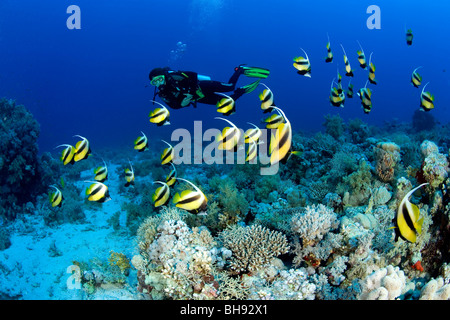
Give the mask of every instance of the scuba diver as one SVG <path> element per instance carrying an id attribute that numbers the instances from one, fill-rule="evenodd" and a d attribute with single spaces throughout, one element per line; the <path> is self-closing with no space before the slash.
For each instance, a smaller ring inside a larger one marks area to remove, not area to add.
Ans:
<path id="1" fill-rule="evenodd" d="M 224 97 L 217 93 L 234 92 L 229 96 L 235 100 L 244 94 L 249 93 L 256 89 L 261 79 L 267 78 L 270 72 L 268 69 L 252 67 L 241 65 L 235 68 L 235 71 L 227 83 L 213 80 L 210 77 L 201 75 L 197 73 L 189 71 L 174 71 L 167 67 L 163 68 L 154 68 L 149 74 L 151 85 L 155 86 L 154 100 L 157 95 L 169 106 L 174 109 L 186 107 L 190 105 L 197 106 L 197 102 L 207 104 L 216 105 L 219 100 Z M 258 78 L 259 79 L 243 87 L 235 88 L 236 84 L 241 73 L 248 77 Z"/>

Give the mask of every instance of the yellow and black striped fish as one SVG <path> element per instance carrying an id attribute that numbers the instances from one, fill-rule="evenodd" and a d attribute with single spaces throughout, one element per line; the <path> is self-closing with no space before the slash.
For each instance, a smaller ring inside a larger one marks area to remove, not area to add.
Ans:
<path id="1" fill-rule="evenodd" d="M 357 93 L 361 100 L 362 107 L 364 111 L 366 114 L 370 113 L 372 106 L 371 98 L 372 92 L 369 88 L 366 87 L 367 86 L 367 82 L 366 81 L 366 86 L 363 88 L 360 89 L 358 93 Z"/>
<path id="2" fill-rule="evenodd" d="M 63 202 L 64 198 L 61 191 L 55 186 L 51 185 L 50 187 L 54 188 L 55 190 L 55 191 L 50 192 L 49 197 L 50 205 L 51 203 L 52 207 L 61 207 L 61 206 Z"/>
<path id="3" fill-rule="evenodd" d="M 354 91 L 353 90 L 353 84 L 349 83 L 348 86 L 346 94 L 348 98 L 353 98 Z"/>
<path id="4" fill-rule="evenodd" d="M 395 232 L 395 241 L 397 241 L 399 237 L 406 241 L 413 243 L 415 243 L 417 239 L 417 235 L 421 234 L 423 222 L 423 217 L 420 217 L 420 211 L 418 207 L 414 204 L 409 201 L 409 199 L 413 193 L 421 187 L 426 185 L 429 183 L 423 183 L 415 188 L 408 192 L 402 200 L 398 208 L 396 217 L 393 220 Z"/>
<path id="5" fill-rule="evenodd" d="M 420 104 L 421 110 L 425 111 L 429 111 L 432 109 L 434 109 L 434 103 L 435 97 L 430 92 L 426 92 L 424 91 L 429 82 L 423 87 L 420 98 Z"/>
<path id="6" fill-rule="evenodd" d="M 206 215 L 206 213 L 201 214 L 206 210 L 207 206 L 207 199 L 203 192 L 199 188 L 189 181 L 181 178 L 176 179 L 184 181 L 192 186 L 196 190 L 185 190 L 180 193 L 176 193 L 173 198 L 173 202 L 177 207 L 185 210 L 191 213 L 195 214 Z"/>
<path id="7" fill-rule="evenodd" d="M 104 160 L 103 159 L 104 166 L 100 166 L 94 169 L 95 178 L 94 176 L 94 178 L 96 181 L 103 182 L 107 179 L 108 175 L 108 171 L 107 166 Z"/>
<path id="8" fill-rule="evenodd" d="M 413 38 L 413 34 L 411 29 L 408 29 L 406 32 L 406 42 L 408 46 L 411 46 L 412 44 Z"/>
<path id="9" fill-rule="evenodd" d="M 259 98 L 261 102 L 261 109 L 262 109 L 264 113 L 271 112 L 272 110 L 272 106 L 274 106 L 274 98 L 273 93 L 268 86 L 264 85 L 266 84 L 260 83 L 267 89 L 265 89 L 259 94 Z"/>
<path id="10" fill-rule="evenodd" d="M 329 99 L 332 106 L 344 108 L 345 98 L 345 93 L 343 92 L 339 94 L 338 89 L 333 87 L 332 89 L 331 87 L 331 91 Z"/>
<path id="11" fill-rule="evenodd" d="M 257 155 L 257 149 L 258 151 L 257 143 L 251 138 L 249 138 L 249 143 L 248 147 L 247 154 L 245 161 L 248 162 L 252 161 Z"/>
<path id="12" fill-rule="evenodd" d="M 419 75 L 417 71 L 418 69 L 422 68 L 422 66 L 418 66 L 412 73 L 411 78 L 411 82 L 414 87 L 418 88 L 421 84 L 422 80 L 422 76 Z"/>
<path id="13" fill-rule="evenodd" d="M 300 56 L 296 57 L 292 60 L 294 60 L 293 66 L 298 70 L 297 73 L 306 77 L 311 77 L 311 64 L 308 56 L 306 52 L 303 48 L 300 49 L 305 53 L 305 57 Z"/>
<path id="14" fill-rule="evenodd" d="M 86 195 L 88 196 L 88 200 L 102 203 L 111 200 L 109 193 L 108 187 L 104 184 L 100 182 L 96 181 L 85 181 L 83 182 L 90 183 L 92 184 L 86 189 Z"/>
<path id="15" fill-rule="evenodd" d="M 363 49 L 359 41 L 357 41 L 359 46 L 360 46 L 360 50 L 357 51 L 358 56 L 358 60 L 360 64 L 360 67 L 364 69 L 367 69 L 367 64 L 365 54 Z"/>
<path id="16" fill-rule="evenodd" d="M 170 147 L 164 149 L 162 155 L 161 153 L 160 161 L 161 159 L 161 164 L 164 165 L 172 162 L 174 158 L 174 150 L 172 146 L 167 142 L 163 140 L 161 140 L 165 143 Z"/>
<path id="17" fill-rule="evenodd" d="M 176 170 L 175 166 L 171 161 L 170 165 L 171 164 L 173 169 L 170 172 L 166 177 L 166 182 L 169 187 L 175 185 L 177 176 L 176 173 L 177 173 Z"/>
<path id="18" fill-rule="evenodd" d="M 134 186 L 135 182 L 135 176 L 134 172 L 133 167 L 130 161 L 129 160 L 130 168 L 125 168 L 125 181 L 126 179 L 125 187 L 129 187 L 127 186 L 132 185 Z"/>
<path id="19" fill-rule="evenodd" d="M 151 102 L 156 103 L 161 106 L 157 108 L 156 108 L 150 112 L 149 116 L 149 120 L 152 124 L 153 123 L 157 124 L 157 126 L 168 125 L 170 125 L 170 113 L 168 109 L 165 106 L 158 102 L 153 100 L 150 100 Z"/>
<path id="20" fill-rule="evenodd" d="M 86 159 L 91 155 L 91 151 L 89 141 L 85 138 L 79 135 L 75 135 L 74 137 L 78 137 L 83 140 L 81 140 L 76 143 L 75 150 L 74 161 L 77 162 Z"/>
<path id="21" fill-rule="evenodd" d="M 373 52 L 370 54 L 369 65 L 369 74 L 368 78 L 369 82 L 373 84 L 377 84 L 377 80 L 375 78 L 375 67 L 372 61 L 371 60 Z"/>
<path id="22" fill-rule="evenodd" d="M 142 135 L 135 139 L 134 144 L 134 149 L 138 151 L 138 152 L 142 152 L 148 150 L 148 139 L 145 134 L 141 131 Z"/>
<path id="23" fill-rule="evenodd" d="M 251 128 L 245 131 L 244 136 L 244 141 L 245 143 L 249 143 L 251 138 L 253 140 L 257 143 L 262 134 L 262 132 L 260 128 L 254 124 L 249 122 L 247 123 L 251 125 L 255 128 Z"/>
<path id="24" fill-rule="evenodd" d="M 334 79 L 332 80 L 330 91 L 330 95 L 329 99 L 332 106 L 341 107 L 343 108 L 344 107 L 345 99 L 345 94 L 343 90 L 342 91 L 342 87 L 339 83 L 337 88 L 332 86 L 335 82 Z M 338 73 L 339 77 L 341 76 Z M 340 79 L 339 82 L 340 84 Z"/>
<path id="25" fill-rule="evenodd" d="M 354 76 L 353 71 L 351 68 L 351 66 L 347 56 L 344 48 L 341 43 L 341 46 L 344 53 L 344 57 L 343 55 L 345 65 L 346 75 L 347 76 L 352 77 Z"/>
<path id="26" fill-rule="evenodd" d="M 216 105 L 217 109 L 217 112 L 221 113 L 224 115 L 228 116 L 234 114 L 236 110 L 235 107 L 235 103 L 234 99 L 227 95 L 219 92 L 214 93 L 223 96 L 217 103 Z"/>
<path id="27" fill-rule="evenodd" d="M 274 129 L 278 128 L 279 125 L 284 122 L 284 118 L 278 113 L 275 113 L 269 116 L 264 120 L 262 121 L 266 123 L 266 128 L 269 129 Z"/>
<path id="28" fill-rule="evenodd" d="M 328 41 L 326 46 L 327 50 L 327 57 L 325 58 L 325 62 L 327 63 L 331 63 L 333 59 L 333 54 L 331 50 L 330 42 L 328 34 L 327 35 Z"/>
<path id="29" fill-rule="evenodd" d="M 74 158 L 75 152 L 75 148 L 72 146 L 67 144 L 63 144 L 56 147 L 57 148 L 62 147 L 62 146 L 66 147 L 62 152 L 60 159 L 64 165 L 70 164 L 74 164 L 75 162 Z"/>
<path id="30" fill-rule="evenodd" d="M 280 114 L 284 118 L 285 122 L 280 124 L 276 130 L 275 135 L 271 135 L 269 150 L 270 156 L 270 164 L 273 165 L 279 162 L 285 163 L 289 158 L 291 154 L 299 155 L 300 152 L 291 150 L 292 144 L 292 130 L 291 125 L 289 121 L 286 117 L 284 113 L 280 108 L 274 107 Z"/>
<path id="31" fill-rule="evenodd" d="M 214 118 L 223 120 L 227 122 L 232 126 L 230 127 L 225 127 L 222 131 L 222 133 L 217 134 L 216 140 L 219 144 L 218 148 L 220 149 L 218 150 L 226 150 L 230 151 L 232 150 L 236 151 L 237 150 L 237 146 L 240 140 L 241 136 L 241 131 L 230 121 L 226 119 L 218 117 Z"/>
<path id="32" fill-rule="evenodd" d="M 170 196 L 170 190 L 169 185 L 165 183 L 160 181 L 155 181 L 152 183 L 157 183 L 162 184 L 162 186 L 157 188 L 152 196 L 152 198 L 155 207 L 159 207 L 167 204 L 168 201 Z"/>

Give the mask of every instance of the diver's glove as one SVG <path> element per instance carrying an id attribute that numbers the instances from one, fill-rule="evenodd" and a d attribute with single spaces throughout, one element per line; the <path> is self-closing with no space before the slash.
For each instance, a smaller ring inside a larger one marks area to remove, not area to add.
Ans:
<path id="1" fill-rule="evenodd" d="M 182 100 L 181 105 L 182 107 L 186 107 L 187 106 L 191 103 L 193 96 L 192 94 L 187 94 L 189 93 L 185 94 L 185 98 Z"/>

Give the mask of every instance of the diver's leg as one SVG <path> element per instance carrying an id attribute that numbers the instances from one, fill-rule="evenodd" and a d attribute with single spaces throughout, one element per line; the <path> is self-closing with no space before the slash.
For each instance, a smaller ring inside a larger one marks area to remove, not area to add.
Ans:
<path id="1" fill-rule="evenodd" d="M 235 72 L 233 74 L 230 78 L 228 82 L 228 83 L 233 85 L 233 89 L 231 90 L 234 90 L 236 84 L 240 76 L 243 72 L 240 66 L 235 68 Z"/>

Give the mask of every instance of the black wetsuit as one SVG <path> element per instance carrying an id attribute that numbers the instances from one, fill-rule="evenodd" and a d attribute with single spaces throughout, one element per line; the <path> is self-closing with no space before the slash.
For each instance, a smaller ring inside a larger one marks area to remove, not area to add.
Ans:
<path id="1" fill-rule="evenodd" d="M 231 77 L 228 83 L 224 83 L 219 81 L 209 80 L 198 80 L 198 73 L 187 71 L 169 71 L 165 78 L 165 83 L 159 86 L 155 94 L 159 96 L 170 108 L 177 109 L 186 107 L 192 104 L 196 107 L 197 102 L 214 105 L 224 96 L 215 94 L 215 92 L 219 92 L 224 93 L 234 91 L 230 96 L 235 100 L 244 94 L 244 90 L 235 89 L 236 84 L 241 72 L 238 68 Z M 186 94 L 190 94 L 193 96 L 191 101 L 187 106 L 182 106 L 182 101 L 186 98 Z"/>

